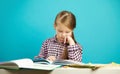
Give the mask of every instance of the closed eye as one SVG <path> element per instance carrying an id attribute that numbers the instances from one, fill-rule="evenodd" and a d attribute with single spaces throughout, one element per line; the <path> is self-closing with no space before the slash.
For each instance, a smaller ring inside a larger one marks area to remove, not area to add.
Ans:
<path id="1" fill-rule="evenodd" d="M 58 32 L 62 32 L 64 31 L 58 30 Z"/>
<path id="2" fill-rule="evenodd" d="M 70 31 L 69 31 L 65 33 L 70 33 Z"/>

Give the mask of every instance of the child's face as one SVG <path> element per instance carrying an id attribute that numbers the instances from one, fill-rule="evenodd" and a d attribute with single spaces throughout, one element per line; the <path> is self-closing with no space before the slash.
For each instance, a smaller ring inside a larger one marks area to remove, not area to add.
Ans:
<path id="1" fill-rule="evenodd" d="M 57 40 L 62 43 L 64 43 L 67 36 L 68 36 L 72 37 L 72 30 L 67 27 L 68 26 L 63 25 L 59 24 L 61 25 L 56 25 L 54 26 L 57 34 Z M 67 40 L 66 39 L 66 41 L 67 41 Z"/>

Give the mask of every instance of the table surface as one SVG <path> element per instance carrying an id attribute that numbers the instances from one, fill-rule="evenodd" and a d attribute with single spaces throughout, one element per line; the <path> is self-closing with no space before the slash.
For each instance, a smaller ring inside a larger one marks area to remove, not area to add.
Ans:
<path id="1" fill-rule="evenodd" d="M 92 70 L 88 68 L 58 68 L 51 71 L 44 70 L 40 70 L 26 69 L 12 70 L 4 69 L 0 69 L 0 74 L 41 74 L 39 73 L 44 74 L 120 74 L 120 67 L 109 67 L 107 68 L 100 68 L 96 70 Z"/>

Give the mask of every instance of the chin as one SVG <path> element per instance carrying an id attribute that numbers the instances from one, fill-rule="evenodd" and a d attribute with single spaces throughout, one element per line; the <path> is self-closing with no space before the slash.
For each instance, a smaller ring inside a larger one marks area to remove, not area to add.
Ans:
<path id="1" fill-rule="evenodd" d="M 64 43 L 62 42 L 65 42 L 60 40 L 59 42 Z"/>

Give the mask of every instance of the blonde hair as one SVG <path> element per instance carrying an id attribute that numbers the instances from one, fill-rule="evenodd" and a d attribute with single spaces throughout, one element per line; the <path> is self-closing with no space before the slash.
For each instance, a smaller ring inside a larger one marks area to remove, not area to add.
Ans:
<path id="1" fill-rule="evenodd" d="M 55 19 L 55 25 L 58 25 L 60 23 L 64 24 L 64 25 L 73 30 L 76 26 L 76 19 L 73 13 L 72 13 L 68 11 L 62 11 L 59 13 L 58 14 Z"/>

